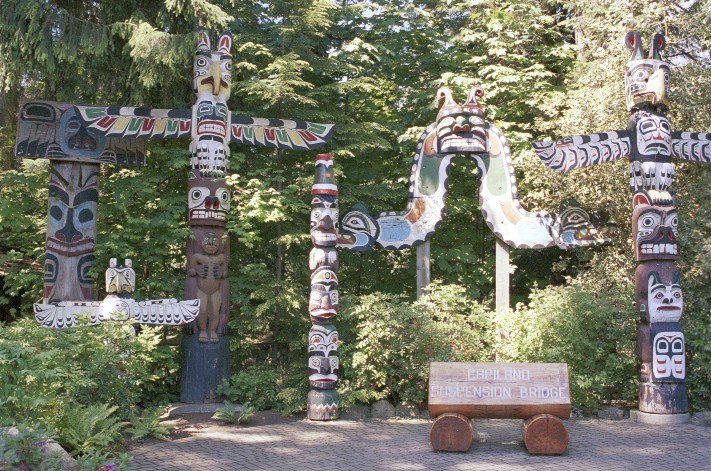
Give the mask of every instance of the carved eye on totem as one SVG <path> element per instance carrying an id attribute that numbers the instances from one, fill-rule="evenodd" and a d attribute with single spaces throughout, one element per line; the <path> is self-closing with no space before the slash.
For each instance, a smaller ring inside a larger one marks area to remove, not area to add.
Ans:
<path id="1" fill-rule="evenodd" d="M 449 116 L 451 117 L 446 117 L 441 120 L 438 124 L 439 127 L 450 127 L 454 125 L 455 121 L 454 117 Z"/>
<path id="2" fill-rule="evenodd" d="M 654 296 L 654 299 L 661 300 L 665 297 L 664 293 L 660 291 L 661 292 L 657 292 Z"/>
<path id="3" fill-rule="evenodd" d="M 329 358 L 330 364 L 330 368 L 333 370 L 338 369 L 339 365 L 339 361 L 338 357 L 331 357 Z"/>
<path id="4" fill-rule="evenodd" d="M 192 190 L 191 195 L 190 195 L 192 200 L 197 201 L 201 200 L 203 197 L 203 193 L 202 189 L 198 188 L 196 188 Z"/>
<path id="5" fill-rule="evenodd" d="M 682 339 L 678 338 L 677 338 L 672 341 L 671 345 L 671 349 L 672 353 L 682 353 L 684 350 L 684 345 Z"/>
<path id="6" fill-rule="evenodd" d="M 223 207 L 224 206 L 229 206 L 230 200 L 230 194 L 228 190 L 226 189 L 221 188 L 216 191 L 216 195 Z"/>
<path id="7" fill-rule="evenodd" d="M 669 343 L 666 338 L 661 338 L 657 340 L 656 345 L 656 352 L 662 354 L 669 353 L 670 347 Z"/>
<path id="8" fill-rule="evenodd" d="M 632 79 L 635 81 L 644 81 L 648 79 L 650 75 L 648 70 L 645 68 L 641 68 L 634 70 L 632 73 Z"/>
<path id="9" fill-rule="evenodd" d="M 318 210 L 314 210 L 312 213 L 312 220 L 313 218 L 316 222 L 321 216 L 321 212 Z"/>
<path id="10" fill-rule="evenodd" d="M 660 224 L 660 219 L 658 214 L 651 213 L 653 214 L 647 214 L 639 218 L 640 229 L 652 230 L 655 226 Z"/>
<path id="11" fill-rule="evenodd" d="M 198 67 L 203 68 L 207 66 L 208 64 L 208 62 L 206 58 L 202 57 L 198 57 L 195 62 L 195 65 Z"/>
<path id="12" fill-rule="evenodd" d="M 321 364 L 321 358 L 323 357 L 317 356 L 313 356 L 309 358 L 309 368 L 314 369 L 318 370 L 320 368 Z"/>
<path id="13" fill-rule="evenodd" d="M 344 226 L 354 230 L 360 230 L 364 231 L 368 229 L 368 228 L 363 218 L 356 215 L 352 215 L 352 216 L 345 218 L 342 223 Z"/>

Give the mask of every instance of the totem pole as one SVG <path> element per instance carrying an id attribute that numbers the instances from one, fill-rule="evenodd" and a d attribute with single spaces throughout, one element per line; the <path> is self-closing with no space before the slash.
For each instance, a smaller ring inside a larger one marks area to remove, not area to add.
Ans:
<path id="1" fill-rule="evenodd" d="M 71 300 L 84 301 L 93 301 L 93 281 L 87 276 L 94 262 L 97 228 L 97 211 L 99 192 L 99 172 L 101 163 L 111 163 L 123 165 L 143 165 L 145 153 L 142 142 L 130 142 L 89 132 L 82 123 L 79 107 L 62 103 L 30 101 L 22 99 L 20 103 L 19 119 L 16 143 L 16 155 L 22 157 L 51 159 L 49 184 L 48 225 L 47 231 L 43 297 L 45 304 Z"/>
<path id="2" fill-rule="evenodd" d="M 292 120 L 256 118 L 229 113 L 227 103 L 230 93 L 232 35 L 227 31 L 220 36 L 217 51 L 211 51 L 209 32 L 202 29 L 199 33 L 194 63 L 194 87 L 196 102 L 192 109 L 153 109 L 118 106 L 77 105 L 33 100 L 21 100 L 16 149 L 16 156 L 52 159 L 44 296 L 45 302 L 58 306 L 63 302 L 92 302 L 92 284 L 86 275 L 94 259 L 99 163 L 144 165 L 145 161 L 145 139 L 191 138 L 188 195 L 190 236 L 187 245 L 187 269 L 186 294 L 200 301 L 200 313 L 195 322 L 188 326 L 183 342 L 184 347 L 181 398 L 183 402 L 214 402 L 217 384 L 229 374 L 229 347 L 225 331 L 229 307 L 229 287 L 227 283 L 229 244 L 225 228 L 230 199 L 225 180 L 230 143 L 290 150 L 314 150 L 329 142 L 335 125 Z M 75 311 L 64 312 L 69 317 Z"/>
<path id="3" fill-rule="evenodd" d="M 672 157 L 707 163 L 711 162 L 711 134 L 682 132 L 673 132 L 664 114 L 668 106 L 669 66 L 660 59 L 665 45 L 664 35 L 658 33 L 654 36 L 648 58 L 644 58 L 640 34 L 630 31 L 625 38 L 626 47 L 632 50 L 625 77 L 627 106 L 630 116 L 627 130 L 569 137 L 554 143 L 534 143 L 534 148 L 547 167 L 563 171 L 615 160 L 630 155 L 630 187 L 633 197 L 632 233 L 635 260 L 639 263 L 635 273 L 636 304 L 640 312 L 640 325 L 637 332 L 637 352 L 641 365 L 639 396 L 639 412 L 653 414 L 685 414 L 688 410 L 686 380 L 684 335 L 680 323 L 683 307 L 680 273 L 675 262 L 679 257 L 677 245 L 678 221 L 675 199 L 670 190 L 674 175 Z"/>
<path id="4" fill-rule="evenodd" d="M 200 298 L 201 306 L 196 323 L 189 325 L 183 338 L 183 375 L 190 380 L 181 381 L 181 402 L 215 401 L 218 383 L 229 376 L 229 338 L 225 336 L 229 310 L 229 288 L 227 272 L 230 255 L 229 240 L 225 228 L 230 206 L 230 195 L 225 178 L 230 152 L 227 131 L 230 127 L 230 116 L 227 105 L 231 90 L 232 35 L 228 30 L 219 37 L 217 51 L 212 51 L 208 32 L 200 31 L 194 63 L 194 90 L 196 99 L 192 109 L 191 158 L 188 180 L 188 223 L 191 231 L 187 246 L 187 277 L 185 287 L 186 296 Z M 198 335 L 194 335 L 196 326 Z"/>
<path id="5" fill-rule="evenodd" d="M 310 230 L 313 247 L 309 256 L 309 267 L 311 271 L 311 284 L 309 302 L 309 312 L 312 326 L 309 332 L 308 359 L 308 371 L 311 388 L 307 400 L 307 417 L 311 420 L 332 420 L 338 418 L 339 395 L 335 389 L 338 380 L 339 362 L 337 355 L 338 341 L 338 333 L 333 323 L 338 311 L 338 255 L 335 247 L 338 239 L 338 192 L 333 172 L 333 160 L 331 154 L 318 154 L 316 158 L 315 178 L 312 190 Z"/>

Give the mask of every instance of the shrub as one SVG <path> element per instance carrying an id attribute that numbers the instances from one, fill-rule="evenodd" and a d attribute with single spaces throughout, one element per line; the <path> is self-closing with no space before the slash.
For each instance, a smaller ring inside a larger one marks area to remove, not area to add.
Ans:
<path id="1" fill-rule="evenodd" d="M 20 423 L 42 422 L 49 428 L 55 428 L 69 404 L 88 405 L 103 403 L 116 408 L 119 418 L 127 418 L 134 407 L 151 399 L 147 394 L 155 392 L 154 384 L 160 381 L 160 371 L 155 354 L 160 337 L 156 328 L 146 327 L 133 339 L 129 324 L 108 322 L 95 326 L 83 325 L 61 331 L 55 331 L 41 327 L 32 319 L 21 319 L 8 326 L 0 326 L 0 377 L 4 379 L 0 387 L 0 425 Z"/>
<path id="2" fill-rule="evenodd" d="M 86 407 L 72 405 L 66 408 L 65 413 L 58 425 L 58 441 L 63 448 L 73 455 L 84 455 L 100 453 L 119 443 L 122 439 L 120 432 L 122 425 L 117 418 L 113 415 L 117 408 L 116 406 L 110 407 L 104 404 L 99 404 Z"/>
<path id="3" fill-rule="evenodd" d="M 276 370 L 250 366 L 233 375 L 218 386 L 217 393 L 229 401 L 242 404 L 250 403 L 256 410 L 264 410 L 272 408 L 275 403 L 275 399 L 277 392 L 277 387 L 276 383 L 277 377 Z"/>
<path id="4" fill-rule="evenodd" d="M 528 306 L 519 304 L 515 310 L 502 317 L 500 326 L 505 334 L 498 349 L 500 359 L 519 362 L 566 362 L 569 367 L 571 398 L 574 405 L 587 409 L 595 409 L 614 400 L 634 401 L 637 397 L 638 371 L 635 350 L 635 331 L 637 314 L 631 302 L 632 294 L 628 286 L 592 286 L 579 280 L 574 280 L 564 286 L 550 286 L 544 289 L 533 291 Z"/>
<path id="5" fill-rule="evenodd" d="M 358 393 L 362 397 L 376 398 L 381 395 L 397 402 L 411 401 L 420 404 L 426 400 L 429 361 L 493 361 L 492 313 L 467 297 L 464 287 L 453 285 L 444 286 L 435 284 L 430 287 L 430 295 L 415 302 L 409 302 L 398 296 L 378 293 L 360 298 L 360 304 L 342 313 L 345 321 L 354 324 L 355 343 L 351 345 L 347 344 L 339 345 L 339 356 L 342 366 L 341 389 L 353 394 L 363 390 L 376 391 L 379 395 Z"/>

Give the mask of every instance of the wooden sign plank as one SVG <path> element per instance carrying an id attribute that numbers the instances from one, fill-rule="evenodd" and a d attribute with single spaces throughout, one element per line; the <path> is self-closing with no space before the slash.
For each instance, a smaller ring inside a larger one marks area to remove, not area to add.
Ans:
<path id="1" fill-rule="evenodd" d="M 430 365 L 430 375 L 428 400 L 430 416 L 435 417 L 447 412 L 455 412 L 471 418 L 516 418 L 527 419 L 535 415 L 547 413 L 562 418 L 569 418 L 571 408 L 567 365 L 563 363 L 458 363 L 434 362 Z"/>

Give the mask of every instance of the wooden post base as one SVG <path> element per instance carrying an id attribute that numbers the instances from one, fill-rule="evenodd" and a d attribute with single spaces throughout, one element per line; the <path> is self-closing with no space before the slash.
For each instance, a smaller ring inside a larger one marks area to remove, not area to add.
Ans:
<path id="1" fill-rule="evenodd" d="M 529 418 L 523 422 L 522 429 L 523 439 L 528 452 L 532 454 L 558 455 L 565 452 L 568 446 L 568 433 L 566 428 L 562 421 L 556 416 L 549 414 L 540 414 Z"/>
<path id="2" fill-rule="evenodd" d="M 471 446 L 473 439 L 473 427 L 470 419 L 461 414 L 455 413 L 444 413 L 437 418 L 431 428 L 429 436 L 431 446 L 434 451 L 451 451 L 464 452 L 468 451 Z"/>

